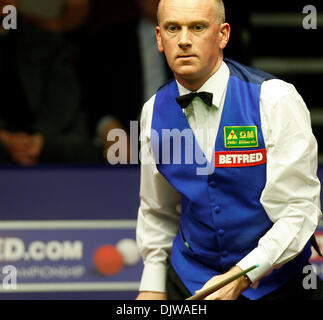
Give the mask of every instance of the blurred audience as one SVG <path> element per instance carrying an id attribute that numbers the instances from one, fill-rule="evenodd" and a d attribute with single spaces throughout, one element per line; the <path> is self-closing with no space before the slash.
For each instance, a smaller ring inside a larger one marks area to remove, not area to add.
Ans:
<path id="1" fill-rule="evenodd" d="M 0 30 L 0 91 L 3 97 L 0 112 L 0 162 L 33 165 L 40 163 L 89 163 L 105 161 L 107 150 L 115 141 L 107 142 L 107 135 L 112 129 L 119 128 L 129 133 L 130 121 L 139 120 L 142 106 L 172 75 L 163 55 L 158 51 L 155 36 L 156 17 L 158 0 L 121 0 L 114 2 L 103 0 L 0 0 L 0 13 L 5 5 L 15 5 L 19 13 L 17 30 Z M 248 64 L 248 43 L 249 13 L 245 5 L 233 5 L 225 1 L 229 17 L 233 16 L 231 41 L 226 51 L 226 56 Z M 71 38 L 79 48 L 79 53 L 71 44 Z M 130 140 L 128 135 L 128 161 L 130 156 Z"/>
<path id="2" fill-rule="evenodd" d="M 121 0 L 117 4 L 98 0 L 94 0 L 91 23 L 87 27 L 87 37 L 82 40 L 82 58 L 80 66 L 84 93 L 86 94 L 84 103 L 88 111 L 88 117 L 93 136 L 97 135 L 99 144 L 103 146 L 104 154 L 115 141 L 107 142 L 107 135 L 110 130 L 119 128 L 129 132 L 130 121 L 139 120 L 140 112 L 144 102 L 151 97 L 158 87 L 172 76 L 163 55 L 158 51 L 155 36 L 156 16 L 158 0 Z"/>
<path id="3" fill-rule="evenodd" d="M 67 163 L 94 162 L 99 161 L 91 142 L 86 124 L 85 115 L 81 108 L 81 91 L 72 66 L 72 52 L 71 48 L 64 38 L 64 32 L 78 28 L 86 19 L 89 9 L 89 0 L 0 0 L 0 13 L 5 5 L 15 5 L 18 9 L 18 30 L 0 30 L 0 88 L 2 98 L 0 112 L 0 162 L 5 163 L 14 163 L 27 166 L 42 163 Z"/>

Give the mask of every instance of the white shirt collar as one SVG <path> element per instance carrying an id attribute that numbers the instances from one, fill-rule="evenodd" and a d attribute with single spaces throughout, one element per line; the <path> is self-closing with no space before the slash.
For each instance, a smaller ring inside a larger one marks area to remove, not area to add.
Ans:
<path id="1" fill-rule="evenodd" d="M 197 92 L 201 92 L 205 91 L 208 92 L 213 93 L 213 106 L 214 104 L 217 108 L 220 106 L 221 100 L 223 96 L 227 86 L 230 75 L 230 71 L 228 67 L 224 61 L 223 61 L 220 67 L 216 73 L 209 78 Z M 182 95 L 189 94 L 191 91 L 182 86 L 178 81 L 176 81 L 177 83 L 180 96 Z"/>

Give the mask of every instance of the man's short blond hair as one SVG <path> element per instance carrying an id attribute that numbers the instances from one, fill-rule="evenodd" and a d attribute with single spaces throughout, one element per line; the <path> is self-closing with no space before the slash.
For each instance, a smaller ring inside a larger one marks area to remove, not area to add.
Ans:
<path id="1" fill-rule="evenodd" d="M 216 10 L 216 19 L 218 24 L 224 23 L 226 21 L 226 17 L 225 8 L 224 4 L 222 0 L 215 0 Z M 157 16 L 158 26 L 160 21 L 159 19 L 160 5 L 161 7 L 162 0 L 160 0 L 158 4 Z"/>

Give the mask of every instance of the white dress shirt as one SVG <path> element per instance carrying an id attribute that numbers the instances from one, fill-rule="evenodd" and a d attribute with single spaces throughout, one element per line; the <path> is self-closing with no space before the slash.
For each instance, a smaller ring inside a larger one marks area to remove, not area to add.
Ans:
<path id="1" fill-rule="evenodd" d="M 320 201 L 320 183 L 317 177 L 317 143 L 312 133 L 310 115 L 304 102 L 294 86 L 281 80 L 273 79 L 264 82 L 261 87 L 260 104 L 260 111 L 263 135 L 267 151 L 267 181 L 260 200 L 263 207 L 274 226 L 260 239 L 257 247 L 236 264 L 243 270 L 255 264 L 259 264 L 258 268 L 247 274 L 255 287 L 262 277 L 290 260 L 300 253 L 314 232 L 321 218 Z M 173 240 L 179 228 L 180 212 L 180 195 L 165 179 L 158 171 L 155 163 L 141 165 L 140 207 L 138 213 L 137 242 L 144 261 L 144 269 L 139 291 L 148 291 L 165 292 L 167 259 L 170 257 Z M 204 138 L 196 137 L 207 159 L 211 161 L 222 112 L 230 73 L 228 66 L 223 62 L 220 68 L 198 91 L 207 91 L 213 93 L 213 105 L 210 109 L 197 97 L 185 111 L 188 122 L 193 132 L 204 131 Z M 150 135 L 155 95 L 144 105 L 141 120 L 141 139 L 143 147 L 151 152 Z M 190 92 L 178 83 L 179 93 L 182 95 Z"/>

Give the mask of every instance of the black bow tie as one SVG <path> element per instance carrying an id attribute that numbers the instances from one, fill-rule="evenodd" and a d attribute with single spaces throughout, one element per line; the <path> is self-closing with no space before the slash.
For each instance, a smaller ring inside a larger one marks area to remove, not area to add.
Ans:
<path id="1" fill-rule="evenodd" d="M 213 94 L 212 93 L 204 92 L 191 92 L 191 93 L 181 96 L 177 97 L 176 99 L 178 103 L 183 109 L 187 108 L 192 101 L 195 97 L 200 97 L 204 102 L 206 104 L 210 107 L 212 106 L 213 96 Z"/>

